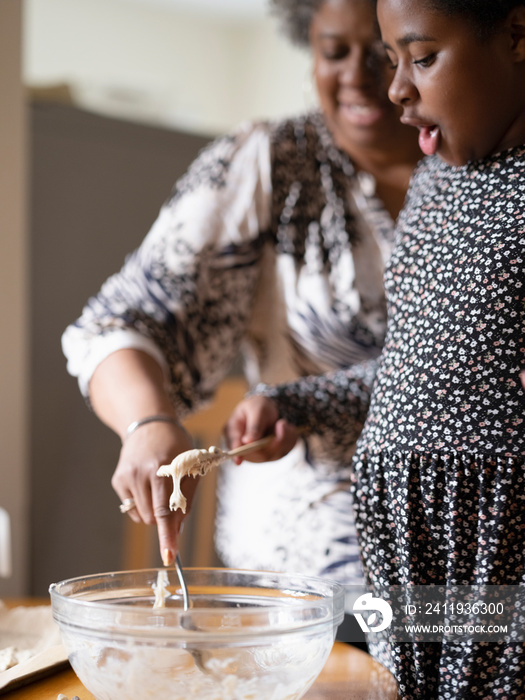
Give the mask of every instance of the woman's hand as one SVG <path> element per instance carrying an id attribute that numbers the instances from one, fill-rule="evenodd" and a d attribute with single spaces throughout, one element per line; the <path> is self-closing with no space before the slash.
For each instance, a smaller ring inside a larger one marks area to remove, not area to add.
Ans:
<path id="1" fill-rule="evenodd" d="M 120 454 L 119 460 L 111 481 L 112 486 L 122 501 L 133 497 L 136 507 L 127 512 L 136 523 L 156 524 L 158 530 L 159 546 L 163 562 L 167 566 L 172 564 L 178 548 L 178 536 L 183 519 L 189 514 L 198 479 L 188 477 L 182 481 L 182 489 L 188 501 L 186 515 L 179 510 L 173 512 L 169 508 L 169 499 L 172 489 L 172 480 L 157 476 L 157 470 L 161 465 L 168 464 L 180 453 L 193 448 L 190 436 L 181 425 L 161 422 L 153 422 L 142 426 L 125 439 Z"/>
<path id="2" fill-rule="evenodd" d="M 181 511 L 173 512 L 169 511 L 169 500 L 172 484 L 171 480 L 156 475 L 158 467 L 170 463 L 180 453 L 193 447 L 191 438 L 181 424 L 177 422 L 177 414 L 166 390 L 166 378 L 160 365 L 149 354 L 133 349 L 123 349 L 110 354 L 96 368 L 90 381 L 90 397 L 93 408 L 98 417 L 122 439 L 122 447 L 118 464 L 112 479 L 112 485 L 121 500 L 133 498 L 137 507 L 126 512 L 134 521 L 157 524 L 161 557 L 165 565 L 171 565 L 177 551 L 178 534 L 184 515 Z M 158 415 L 168 416 L 173 422 L 150 422 L 142 425 L 128 436 L 127 429 L 135 421 Z M 181 485 L 190 507 L 198 479 L 188 478 Z"/>
<path id="3" fill-rule="evenodd" d="M 242 445 L 247 444 L 273 433 L 276 438 L 268 445 L 244 457 L 249 461 L 256 462 L 273 461 L 281 458 L 293 448 L 297 440 L 298 434 L 296 428 L 280 418 L 276 404 L 270 399 L 260 396 L 251 396 L 240 402 L 233 411 L 224 429 L 225 439 L 230 450 Z M 233 460 L 239 465 L 242 461 L 242 456 Z"/>

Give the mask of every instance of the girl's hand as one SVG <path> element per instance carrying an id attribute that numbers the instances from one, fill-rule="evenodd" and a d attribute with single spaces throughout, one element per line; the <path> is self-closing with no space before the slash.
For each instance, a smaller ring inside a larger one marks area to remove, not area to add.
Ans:
<path id="1" fill-rule="evenodd" d="M 242 445 L 247 444 L 273 433 L 276 437 L 269 445 L 247 455 L 245 459 L 254 462 L 274 461 L 281 458 L 293 448 L 297 440 L 298 434 L 296 428 L 279 417 L 277 406 L 271 399 L 259 396 L 251 396 L 240 402 L 234 410 L 224 429 L 225 438 L 229 449 L 233 449 Z M 242 463 L 243 457 L 238 457 L 233 460 L 238 464 Z"/>
<path id="2" fill-rule="evenodd" d="M 169 499 L 172 488 L 172 480 L 157 476 L 157 470 L 161 465 L 168 464 L 180 453 L 193 448 L 192 439 L 181 425 L 159 422 L 153 422 L 141 427 L 124 440 L 121 450 L 118 464 L 111 480 L 112 486 L 122 501 L 129 497 L 135 500 L 136 507 L 127 513 L 136 523 L 157 524 L 160 551 L 164 565 L 172 564 L 178 548 L 178 536 L 183 519 L 189 514 L 191 504 L 198 482 L 196 478 L 186 478 L 182 484 L 182 489 L 188 501 L 188 508 L 185 515 L 180 511 L 169 511 Z"/>

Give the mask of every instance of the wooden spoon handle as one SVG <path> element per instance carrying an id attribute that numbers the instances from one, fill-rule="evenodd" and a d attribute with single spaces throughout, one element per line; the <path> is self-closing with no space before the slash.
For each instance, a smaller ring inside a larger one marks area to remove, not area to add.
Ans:
<path id="1" fill-rule="evenodd" d="M 231 457 L 241 456 L 247 454 L 260 448 L 272 442 L 275 436 L 274 435 L 270 435 L 256 441 L 240 446 L 236 448 L 225 453 L 226 456 Z"/>

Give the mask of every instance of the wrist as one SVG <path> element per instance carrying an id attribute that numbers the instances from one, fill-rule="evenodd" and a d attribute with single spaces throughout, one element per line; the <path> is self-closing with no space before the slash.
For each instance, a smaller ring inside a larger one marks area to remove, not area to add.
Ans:
<path id="1" fill-rule="evenodd" d="M 131 435 L 144 426 L 157 422 L 169 423 L 178 427 L 183 428 L 182 423 L 175 417 L 166 413 L 160 413 L 147 416 L 144 417 L 131 422 L 127 427 L 122 439 L 123 444 Z"/>

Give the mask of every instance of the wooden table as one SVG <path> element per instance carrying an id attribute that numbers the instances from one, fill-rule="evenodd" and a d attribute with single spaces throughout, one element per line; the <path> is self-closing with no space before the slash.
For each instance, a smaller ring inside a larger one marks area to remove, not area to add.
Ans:
<path id="1" fill-rule="evenodd" d="M 397 700 L 397 685 L 394 678 L 384 667 L 363 651 L 337 641 L 322 672 L 312 687 L 303 698 L 305 700 Z M 14 690 L 8 692 L 0 696 L 1 700 L 56 700 L 59 692 L 71 699 L 75 695 L 82 700 L 96 700 L 95 696 L 88 692 L 76 676 L 72 669 L 68 668 Z"/>

